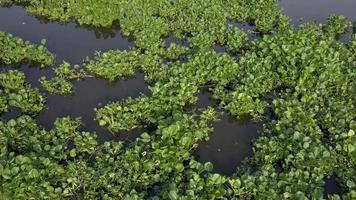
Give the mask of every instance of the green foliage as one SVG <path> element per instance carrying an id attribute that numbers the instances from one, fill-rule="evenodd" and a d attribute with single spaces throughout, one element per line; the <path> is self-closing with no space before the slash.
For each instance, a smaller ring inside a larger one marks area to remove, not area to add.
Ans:
<path id="1" fill-rule="evenodd" d="M 141 199 L 148 199 L 147 189 L 161 183 L 169 182 L 173 184 L 165 186 L 156 194 L 157 198 L 178 197 L 182 193 L 186 193 L 187 198 L 195 198 L 198 193 L 203 197 L 210 198 L 213 194 L 217 198 L 222 197 L 227 193 L 220 185 L 226 183 L 226 178 L 214 173 L 205 177 L 201 175 L 212 169 L 207 165 L 203 166 L 195 161 L 191 155 L 198 141 L 207 137 L 211 130 L 208 125 L 214 118 L 214 112 L 211 108 L 203 112 L 199 117 L 197 115 L 175 114 L 173 118 L 160 121 L 157 130 L 153 133 L 145 133 L 126 149 L 123 152 L 121 143 L 112 141 L 100 145 L 96 142 L 95 135 L 85 132 L 79 132 L 80 121 L 67 118 L 62 118 L 55 121 L 53 130 L 47 131 L 40 128 L 31 117 L 25 115 L 6 123 L 0 122 L 0 139 L 2 147 L 0 158 L 0 179 L 2 183 L 1 192 L 2 197 L 10 199 L 26 199 L 30 197 L 43 199 L 50 198 L 116 199 L 128 198 L 129 194 Z M 187 184 L 181 181 L 187 178 L 194 178 L 198 182 Z M 70 149 L 66 144 L 71 141 L 75 144 Z M 91 164 L 89 162 L 91 158 L 95 158 L 95 162 Z M 59 164 L 66 159 L 66 165 Z M 205 189 L 209 189 L 210 193 L 206 193 Z"/>
<path id="2" fill-rule="evenodd" d="M 70 64 L 66 62 L 63 63 L 63 64 L 56 68 L 54 70 L 55 77 L 49 80 L 45 77 L 44 76 L 39 79 L 39 81 L 44 88 L 51 94 L 66 95 L 72 94 L 74 91 L 74 87 L 72 83 L 69 81 L 76 79 L 84 79 L 89 76 L 88 75 L 84 70 L 85 69 L 80 69 L 79 66 L 75 66 L 73 69 Z"/>
<path id="3" fill-rule="evenodd" d="M 24 62 L 28 62 L 38 64 L 42 67 L 52 66 L 54 62 L 54 56 L 50 53 L 48 51 L 45 46 L 46 41 L 42 40 L 40 45 L 37 47 L 34 45 L 17 37 L 15 37 L 10 34 L 4 32 L 0 32 L 0 62 L 7 65 L 14 64 L 20 64 Z"/>
<path id="4" fill-rule="evenodd" d="M 348 28 L 350 28 L 352 24 L 351 23 L 351 22 L 347 20 L 344 16 L 335 15 L 331 15 L 328 19 L 328 23 L 325 28 L 327 32 L 333 36 L 337 36 L 346 32 Z"/>
<path id="5" fill-rule="evenodd" d="M 235 27 L 228 29 L 226 35 L 227 33 L 226 39 L 226 45 L 228 50 L 234 52 L 241 50 L 241 48 L 245 46 L 248 40 L 247 35 L 245 32 L 238 28 Z"/>
<path id="6" fill-rule="evenodd" d="M 209 83 L 217 83 L 222 84 L 227 83 L 235 78 L 236 70 L 238 66 L 231 57 L 226 54 L 218 54 L 212 51 L 208 51 L 197 55 L 186 63 L 182 64 L 178 63 L 172 63 L 162 67 L 162 69 L 149 79 L 156 81 L 155 86 L 149 87 L 152 93 L 152 97 L 142 96 L 136 99 L 129 98 L 124 102 L 119 102 L 111 104 L 97 110 L 97 119 L 101 126 L 108 126 L 112 132 L 118 132 L 121 130 L 130 130 L 139 127 L 145 126 L 152 123 L 156 123 L 158 119 L 164 118 L 175 112 L 182 112 L 185 107 L 196 103 L 198 98 L 196 96 L 199 91 L 199 87 Z"/>
<path id="7" fill-rule="evenodd" d="M 198 0 L 194 1 L 184 0 L 179 1 L 161 0 L 145 1 L 143 4 L 141 0 L 101 0 L 95 1 L 79 0 L 75 1 L 69 0 L 51 1 L 29 0 L 22 1 L 16 0 L 7 0 L 0 3 L 9 5 L 10 3 L 24 5 L 26 9 L 30 13 L 53 20 L 67 22 L 73 19 L 81 25 L 88 25 L 98 27 L 111 27 L 115 22 L 119 22 L 123 34 L 127 36 L 134 36 L 136 47 L 143 49 L 149 54 L 164 55 L 164 42 L 162 38 L 172 33 L 179 38 L 190 36 L 196 40 L 205 42 L 210 48 L 213 43 L 224 41 L 226 29 L 225 25 L 227 20 L 235 20 L 241 23 L 251 23 L 255 24 L 257 30 L 264 33 L 269 32 L 273 29 L 278 20 L 279 12 L 278 0 Z M 229 37 L 235 37 L 229 39 L 231 48 L 235 50 L 238 45 L 233 43 L 240 43 L 242 39 L 233 32 Z M 199 48 L 203 44 L 198 42 Z"/>
<path id="8" fill-rule="evenodd" d="M 252 113 L 261 115 L 262 108 L 270 107 L 275 115 L 274 119 L 265 129 L 263 135 L 255 143 L 255 155 L 251 160 L 259 169 L 252 173 L 247 170 L 241 170 L 236 176 L 242 179 L 242 186 L 254 197 L 258 199 L 275 198 L 282 196 L 287 199 L 306 198 L 310 199 L 322 197 L 324 186 L 324 178 L 336 173 L 347 191 L 341 198 L 350 199 L 355 198 L 355 191 L 353 185 L 355 181 L 354 173 L 349 170 L 355 168 L 354 156 L 354 145 L 350 145 L 354 139 L 353 129 L 355 122 L 355 82 L 355 57 L 352 56 L 353 50 L 336 40 L 336 36 L 342 32 L 339 28 L 339 23 L 329 23 L 327 30 L 320 26 L 309 24 L 303 25 L 296 30 L 285 30 L 273 35 L 265 36 L 260 40 L 254 42 L 252 49 L 242 56 L 239 61 L 239 74 L 233 85 L 224 88 L 220 87 L 215 90 L 216 96 L 222 99 L 221 105 L 235 115 L 243 114 L 250 109 Z M 278 94 L 274 97 L 273 105 L 269 105 L 261 100 L 266 98 L 272 93 Z M 328 142 L 323 141 L 328 137 Z M 348 182 L 351 187 L 347 187 Z"/>
<path id="9" fill-rule="evenodd" d="M 51 94 L 65 95 L 72 94 L 74 91 L 74 87 L 72 83 L 66 79 L 57 77 L 55 77 L 49 80 L 46 79 L 46 77 L 41 77 L 39 81 L 45 90 L 46 90 Z"/>
<path id="10" fill-rule="evenodd" d="M 1 90 L 0 91 L 0 114 L 1 114 L 8 111 L 8 106 L 6 94 Z"/>
<path id="11" fill-rule="evenodd" d="M 134 51 L 117 51 L 111 50 L 102 54 L 98 53 L 95 60 L 88 60 L 86 64 L 87 70 L 96 76 L 104 78 L 112 82 L 120 78 L 124 78 L 134 76 L 139 66 L 140 58 L 138 53 Z"/>
<path id="12" fill-rule="evenodd" d="M 88 58 L 85 64 L 88 71 L 97 76 L 113 82 L 118 79 L 123 79 L 134 76 L 139 69 L 146 73 L 148 76 L 156 71 L 160 63 L 158 56 L 147 54 L 140 54 L 136 51 L 127 51 L 111 50 L 100 54 L 102 53 L 98 53 L 95 60 L 89 60 Z"/>
<path id="13" fill-rule="evenodd" d="M 30 198 L 43 199 L 53 198 L 60 199 L 73 196 L 82 185 L 85 178 L 87 178 L 86 172 L 89 171 L 87 163 L 82 161 L 82 155 L 93 153 L 93 146 L 97 145 L 95 135 L 77 131 L 81 122 L 68 118 L 57 119 L 52 130 L 48 132 L 40 128 L 31 117 L 24 115 L 16 119 L 11 120 L 6 123 L 0 122 L 1 153 L 0 156 L 0 181 L 2 184 L 0 192 L 1 197 L 5 199 L 26 199 Z M 70 159 L 70 157 L 76 160 L 75 162 L 70 162 L 66 165 L 60 164 L 62 160 Z M 75 147 L 72 149 L 68 149 L 67 144 L 70 140 L 74 141 Z M 73 155 L 73 151 L 78 152 L 78 155 Z"/>
<path id="14" fill-rule="evenodd" d="M 45 102 L 45 97 L 41 94 L 37 88 L 34 88 L 25 82 L 25 77 L 24 73 L 18 71 L 14 71 L 10 70 L 9 72 L 0 73 L 0 94 L 2 94 L 1 101 L 4 102 L 0 109 L 2 112 L 7 111 L 7 107 L 15 107 L 20 108 L 22 112 L 30 114 L 34 114 L 40 112 L 44 108 Z"/>
<path id="15" fill-rule="evenodd" d="M 182 0 L 178 1 L 156 0 L 149 1 L 135 0 L 124 0 L 74 1 L 70 0 L 48 1 L 33 0 L 19 1 L 0 1 L 1 5 L 19 4 L 25 6 L 28 12 L 51 19 L 66 22 L 73 19 L 82 25 L 109 27 L 115 22 L 119 23 L 124 35 L 134 37 L 136 46 L 133 50 L 127 51 L 112 50 L 97 54 L 93 60 L 87 59 L 83 65 L 93 75 L 112 81 L 133 76 L 139 71 L 144 72 L 150 84 L 151 96 L 142 95 L 134 99 L 130 97 L 95 110 L 99 125 L 106 127 L 114 134 L 139 128 L 154 127 L 129 144 L 113 141 L 98 144 L 95 133 L 81 131 L 80 119 L 58 118 L 51 130 L 45 130 L 37 124 L 33 116 L 44 108 L 44 97 L 27 83 L 23 72 L 13 71 L 0 73 L 0 113 L 8 112 L 11 107 L 19 107 L 24 114 L 6 122 L 0 121 L 0 196 L 4 199 L 224 199 L 322 199 L 325 179 L 335 173 L 345 193 L 329 195 L 329 199 L 356 199 L 356 134 L 356 90 L 356 35 L 347 45 L 338 41 L 338 37 L 351 27 L 351 23 L 341 16 L 330 15 L 327 25 L 304 24 L 296 28 L 290 27 L 289 18 L 281 14 L 276 0 Z M 262 135 L 254 143 L 254 155 L 231 178 L 214 173 L 212 163 L 201 164 L 192 156 L 200 140 L 207 140 L 212 131 L 211 124 L 218 116 L 212 107 L 186 113 L 186 108 L 197 103 L 197 96 L 202 87 L 208 87 L 218 101 L 221 109 L 237 118 L 248 115 L 257 120 L 265 117 L 270 121 L 265 124 Z M 53 56 L 47 52 L 43 44 L 38 47 L 5 33 L 0 32 L 0 60 L 7 65 L 25 62 L 33 62 L 48 66 L 53 64 Z M 44 77 L 39 82 L 52 94 L 68 94 L 73 92 L 72 80 L 89 76 L 82 68 L 65 63 L 54 69 L 55 78 L 48 80 Z M 258 32 L 263 33 L 260 39 L 249 41 L 246 33 L 238 28 L 226 25 L 228 20 L 253 24 Z M 189 48 L 173 43 L 166 48 L 164 40 L 169 34 L 189 42 Z M 225 46 L 229 53 L 217 53 L 211 49 L 216 43 Z M 187 61 L 183 63 L 177 60 L 184 55 Z M 171 61 L 163 65 L 163 59 Z"/>
<path id="16" fill-rule="evenodd" d="M 175 43 L 171 43 L 167 49 L 166 54 L 165 52 L 165 57 L 171 60 L 175 60 L 179 58 L 181 56 L 187 53 L 189 49 L 188 48 L 181 45 L 179 45 Z"/>

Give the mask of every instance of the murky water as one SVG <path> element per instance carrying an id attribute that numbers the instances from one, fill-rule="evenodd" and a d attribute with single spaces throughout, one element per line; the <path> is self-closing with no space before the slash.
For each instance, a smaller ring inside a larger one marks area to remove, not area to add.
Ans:
<path id="1" fill-rule="evenodd" d="M 293 24 L 299 24 L 302 22 L 299 20 L 303 19 L 303 21 L 312 22 L 325 23 L 329 15 L 333 14 L 342 15 L 348 18 L 349 20 L 354 21 L 356 20 L 356 0 L 280 0 L 280 6 L 284 14 L 288 15 L 292 20 Z"/>
<path id="2" fill-rule="evenodd" d="M 341 194 L 345 192 L 343 190 L 337 182 L 337 176 L 334 174 L 328 178 L 325 179 L 325 187 L 324 198 L 327 198 L 328 195 L 337 194 Z"/>
<path id="3" fill-rule="evenodd" d="M 56 22 L 44 22 L 32 16 L 29 16 L 22 7 L 14 6 L 10 8 L 0 8 L 0 30 L 11 33 L 24 39 L 39 44 L 41 39 L 47 39 L 47 46 L 50 51 L 56 54 L 58 63 L 60 63 L 64 60 L 73 64 L 80 64 L 86 56 L 92 57 L 96 51 L 105 51 L 111 49 L 129 50 L 134 44 L 121 36 L 119 30 L 108 30 L 107 34 L 103 31 L 104 36 L 99 34 L 93 30 L 80 27 L 74 23 L 61 24 Z M 113 37 L 103 37 L 108 35 Z"/>
<path id="4" fill-rule="evenodd" d="M 291 19 L 292 24 L 298 25 L 304 22 L 326 23 L 329 16 L 333 14 L 337 15 L 341 15 L 345 16 L 348 20 L 352 21 L 356 21 L 356 0 L 280 0 L 280 6 L 284 14 L 288 15 Z M 350 28 L 346 33 L 340 36 L 339 40 L 346 43 L 351 39 L 352 29 Z"/>
<path id="5" fill-rule="evenodd" d="M 120 101 L 129 96 L 134 97 L 132 98 L 139 96 L 141 92 L 149 96 L 149 91 L 147 86 L 145 83 L 143 74 L 137 74 L 136 78 L 120 81 L 113 85 L 109 85 L 106 81 L 92 78 L 84 81 L 75 81 L 75 92 L 73 96 L 68 97 L 53 95 L 47 95 L 47 109 L 41 112 L 37 119 L 40 124 L 49 129 L 51 128 L 54 121 L 59 117 L 71 116 L 75 118 L 80 117 L 83 123 L 83 127 L 87 130 L 96 131 L 99 137 L 99 141 L 104 141 L 117 138 L 123 138 L 122 134 L 118 134 L 116 137 L 99 126 L 95 120 L 95 113 L 93 109 L 102 107 L 111 102 Z M 136 133 L 131 136 L 137 135 Z"/>
<path id="6" fill-rule="evenodd" d="M 214 167 L 214 171 L 228 176 L 236 172 L 236 168 L 241 165 L 244 159 L 248 157 L 253 155 L 252 146 L 252 141 L 258 137 L 262 128 L 263 122 L 254 122 L 248 119 L 235 120 L 227 115 L 222 116 L 220 121 L 214 123 L 214 133 L 210 135 L 210 139 L 199 144 L 197 152 L 197 158 L 201 163 L 209 162 L 213 163 Z"/>
<path id="7" fill-rule="evenodd" d="M 47 39 L 47 48 L 56 55 L 56 63 L 59 64 L 64 60 L 73 64 L 82 62 L 87 56 L 93 57 L 96 51 L 104 51 L 112 49 L 128 50 L 135 44 L 122 37 L 118 29 L 104 30 L 96 30 L 80 27 L 74 23 L 61 24 L 56 22 L 47 22 L 43 20 L 27 14 L 22 7 L 14 6 L 10 8 L 0 8 L 0 31 L 5 31 L 39 45 L 41 39 Z M 37 119 L 39 124 L 49 130 L 52 126 L 56 118 L 68 116 L 81 118 L 83 123 L 83 129 L 97 132 L 99 142 L 115 139 L 132 139 L 138 136 L 141 131 L 132 131 L 128 133 L 119 134 L 114 136 L 106 130 L 98 126 L 98 123 L 94 119 L 95 117 L 94 108 L 103 106 L 110 102 L 121 100 L 129 96 L 135 97 L 143 93 L 148 95 L 149 91 L 143 74 L 137 74 L 136 77 L 128 80 L 119 81 L 114 84 L 110 85 L 106 81 L 92 78 L 82 81 L 74 81 L 75 95 L 68 97 L 53 95 L 47 95 L 47 108 L 38 115 Z M 42 76 L 50 76 L 52 72 L 51 69 L 41 69 L 25 65 L 20 68 L 16 68 L 26 73 L 26 79 L 32 86 L 41 88 L 38 79 Z M 11 109 L 13 111 L 2 116 L 3 119 L 8 119 L 16 117 L 21 113 L 15 109 Z M 2 67 L 1 71 L 11 69 L 11 67 Z"/>

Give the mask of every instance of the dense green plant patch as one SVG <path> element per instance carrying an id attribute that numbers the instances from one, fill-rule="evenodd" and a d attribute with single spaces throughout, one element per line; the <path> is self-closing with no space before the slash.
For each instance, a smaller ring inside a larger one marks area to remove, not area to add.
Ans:
<path id="1" fill-rule="evenodd" d="M 76 79 L 84 79 L 88 77 L 89 76 L 85 70 L 80 68 L 81 67 L 77 66 L 72 67 L 69 63 L 65 62 L 64 63 L 54 69 L 54 71 L 55 77 L 49 80 L 45 77 L 41 77 L 39 81 L 42 85 L 50 94 L 67 95 L 72 94 L 74 91 L 74 87 L 72 83 L 69 81 Z"/>
<path id="2" fill-rule="evenodd" d="M 92 1 L 82 0 L 77 1 L 69 0 L 52 1 L 30 0 L 1 0 L 0 5 L 6 5 L 17 4 L 25 6 L 27 11 L 33 14 L 55 20 L 66 22 L 72 20 L 76 21 L 82 25 L 88 25 L 98 27 L 111 27 L 113 23 L 118 22 L 124 35 L 134 35 L 136 46 L 155 54 L 162 54 L 165 46 L 162 37 L 167 36 L 171 31 L 177 37 L 191 36 L 197 46 L 201 48 L 210 47 L 216 42 L 224 43 L 225 36 L 231 37 L 237 33 L 232 32 L 226 26 L 226 20 L 235 20 L 241 22 L 247 22 L 255 24 L 258 31 L 265 32 L 271 31 L 277 20 L 280 15 L 277 0 L 230 0 L 226 1 L 218 0 L 200 0 L 196 1 L 184 0 L 177 1 L 161 0 L 146 1 L 136 0 L 117 0 L 119 1 L 107 0 Z"/>
<path id="3" fill-rule="evenodd" d="M 248 97 L 247 105 L 253 109 L 260 107 L 260 98 L 274 90 L 278 95 L 271 106 L 277 118 L 265 128 L 263 136 L 255 143 L 255 155 L 251 161 L 260 169 L 252 173 L 248 171 L 241 173 L 247 188 L 256 192 L 257 199 L 269 197 L 276 198 L 281 195 L 285 198 L 318 198 L 322 197 L 324 177 L 336 173 L 339 181 L 345 189 L 344 199 L 355 199 L 355 188 L 356 174 L 354 174 L 356 153 L 356 139 L 354 135 L 356 111 L 355 104 L 356 77 L 355 64 L 356 59 L 353 48 L 353 40 L 348 44 L 344 44 L 334 39 L 340 34 L 344 32 L 351 24 L 343 18 L 338 16 L 331 16 L 327 25 L 323 26 L 308 24 L 303 25 L 296 30 L 289 30 L 268 36 L 256 42 L 251 50 L 241 57 L 239 63 L 242 68 L 239 72 L 239 77 L 229 89 L 218 89 L 217 97 L 222 97 L 222 105 L 235 115 L 246 112 L 240 109 L 245 107 L 244 97 Z"/>
<path id="4" fill-rule="evenodd" d="M 32 88 L 29 84 L 25 83 L 25 77 L 24 73 L 17 71 L 10 71 L 5 73 L 0 73 L 0 86 L 1 102 L 3 103 L 1 106 L 1 113 L 9 111 L 9 107 L 16 107 L 20 109 L 24 113 L 31 114 L 35 114 L 41 111 L 45 105 L 45 97 L 41 94 L 37 88 Z"/>
<path id="5" fill-rule="evenodd" d="M 19 64 L 24 62 L 28 62 L 38 64 L 42 67 L 52 66 L 54 62 L 54 56 L 48 52 L 44 45 L 45 45 L 46 41 L 42 40 L 40 45 L 37 47 L 34 45 L 17 37 L 15 37 L 10 34 L 0 31 L 0 63 L 3 64 L 10 65 Z"/>
<path id="6" fill-rule="evenodd" d="M 138 128 L 153 127 L 127 146 L 122 142 L 109 141 L 99 145 L 96 134 L 82 130 L 80 120 L 66 117 L 57 119 L 52 130 L 46 130 L 36 124 L 35 115 L 44 108 L 44 96 L 35 88 L 26 83 L 24 73 L 17 71 L 0 72 L 0 113 L 8 112 L 11 107 L 19 107 L 23 113 L 20 117 L 0 122 L 0 198 L 6 199 L 322 199 L 326 177 L 335 174 L 344 194 L 330 194 L 328 199 L 356 199 L 356 106 L 356 33 L 348 44 L 337 40 L 352 24 L 342 16 L 331 16 L 326 25 L 306 24 L 294 28 L 289 25 L 287 17 L 279 14 L 277 1 L 247 0 L 170 1 L 164 0 L 142 1 L 138 0 L 124 1 L 101 0 L 97 1 L 72 1 L 6 0 L 0 1 L 2 5 L 20 4 L 33 14 L 61 21 L 77 20 L 80 24 L 107 27 L 118 21 L 124 34 L 135 36 L 136 47 L 129 51 L 112 50 L 96 54 L 96 58 L 85 60 L 81 66 L 73 66 L 65 62 L 54 70 L 54 79 L 41 78 L 40 82 L 49 93 L 65 95 L 74 92 L 71 80 L 85 78 L 92 75 L 103 78 L 111 82 L 133 76 L 139 71 L 144 72 L 149 83 L 151 94 L 112 103 L 96 110 L 96 121 L 114 134 Z M 208 139 L 212 131 L 211 122 L 219 118 L 219 113 L 212 107 L 187 112 L 186 108 L 197 103 L 197 94 L 206 86 L 219 103 L 219 108 L 237 118 L 248 115 L 255 120 L 268 119 L 261 136 L 254 144 L 254 155 L 230 177 L 214 173 L 212 163 L 197 163 L 193 155 L 199 141 Z M 38 47 L 2 32 L 0 60 L 8 66 L 30 61 L 42 66 L 52 66 L 54 57 L 42 45 Z M 239 28 L 226 25 L 228 20 L 252 23 L 262 35 L 260 39 L 249 41 L 247 33 Z M 171 33 L 177 38 L 186 38 L 189 43 L 189 48 L 175 43 L 165 44 L 164 38 Z M 217 53 L 211 48 L 217 44 L 227 47 L 227 53 Z"/>

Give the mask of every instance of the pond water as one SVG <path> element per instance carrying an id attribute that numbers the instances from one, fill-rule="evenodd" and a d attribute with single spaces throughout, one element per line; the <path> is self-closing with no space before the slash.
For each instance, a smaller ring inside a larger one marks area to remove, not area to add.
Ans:
<path id="1" fill-rule="evenodd" d="M 74 23 L 69 23 L 63 24 L 55 22 L 49 22 L 27 14 L 22 7 L 15 6 L 8 8 L 0 8 L 0 31 L 8 32 L 38 45 L 44 37 L 47 41 L 47 48 L 56 55 L 56 63 L 59 64 L 64 60 L 73 63 L 81 63 L 88 56 L 92 58 L 96 51 L 105 51 L 111 49 L 129 50 L 135 44 L 120 35 L 119 29 L 101 30 L 95 30 L 78 26 Z M 98 123 L 94 121 L 95 114 L 93 109 L 104 105 L 110 102 L 117 101 L 129 96 L 136 97 L 142 93 L 149 95 L 148 87 L 144 80 L 144 74 L 137 74 L 136 77 L 128 80 L 119 81 L 114 84 L 108 84 L 106 81 L 92 78 L 82 81 L 74 81 L 75 91 L 73 96 L 67 97 L 52 95 L 47 95 L 47 108 L 38 115 L 37 119 L 40 125 L 47 129 L 51 128 L 56 118 L 68 116 L 75 117 L 81 117 L 84 130 L 93 131 L 97 132 L 99 142 L 115 139 L 133 139 L 139 135 L 141 131 L 133 131 L 116 135 L 113 135 L 103 128 L 99 127 Z M 53 70 L 49 69 L 41 69 L 24 65 L 19 69 L 26 74 L 26 79 L 33 87 L 39 87 L 38 79 L 43 75 L 50 76 Z M 19 115 L 19 111 L 13 108 L 11 112 L 1 117 L 7 119 L 15 117 Z M 11 69 L 11 67 L 2 67 L 1 71 Z"/>
<path id="2" fill-rule="evenodd" d="M 292 20 L 292 24 L 299 24 L 301 23 L 300 19 L 303 19 L 303 21 L 312 22 L 314 21 L 320 23 L 326 23 L 327 19 L 330 14 L 335 14 L 342 15 L 348 18 L 349 20 L 354 21 L 356 20 L 356 0 L 280 0 L 280 6 L 284 14 L 288 15 Z"/>
<path id="3" fill-rule="evenodd" d="M 80 63 L 87 56 L 92 57 L 96 51 L 105 51 L 111 49 L 129 50 L 135 43 L 121 36 L 119 28 L 115 28 L 108 30 L 95 30 L 79 26 L 74 23 L 61 24 L 56 22 L 49 22 L 29 15 L 20 7 L 15 6 L 10 8 L 0 8 L 0 31 L 5 31 L 37 44 L 45 37 L 47 41 L 47 46 L 50 51 L 56 54 L 57 65 L 64 60 L 73 64 Z M 120 100 L 129 96 L 136 97 L 141 93 L 150 94 L 142 74 L 138 74 L 135 78 L 118 82 L 112 85 L 102 80 L 91 78 L 84 81 L 74 81 L 76 90 L 74 95 L 70 97 L 47 95 L 47 108 L 37 118 L 38 122 L 46 128 L 50 128 L 57 117 L 69 116 L 82 118 L 84 125 L 84 129 L 98 132 L 99 142 L 115 139 L 132 139 L 138 136 L 141 131 L 134 131 L 114 136 L 101 127 L 93 120 L 95 116 L 93 108 L 102 106 L 110 102 Z M 230 176 L 245 158 L 253 155 L 251 141 L 259 136 L 263 122 L 256 123 L 249 120 L 233 120 L 225 114 L 220 121 L 214 124 L 214 132 L 208 141 L 200 143 L 196 155 L 197 159 L 201 162 L 213 162 L 215 171 Z M 306 21 L 325 22 L 330 13 L 341 14 L 352 20 L 356 20 L 356 0 L 281 0 L 280 3 L 284 13 L 290 16 L 294 24 L 299 24 L 302 17 Z M 21 70 L 25 72 L 28 80 L 33 86 L 39 86 L 37 81 L 40 76 L 51 74 L 51 70 L 42 70 L 24 66 Z M 209 92 L 203 90 L 199 95 L 200 100 L 196 108 L 203 108 L 210 105 L 216 105 Z M 8 118 L 12 115 L 18 115 L 19 111 L 15 110 L 5 117 Z M 326 189 L 332 191 L 333 183 L 329 181 Z M 175 41 L 170 35 L 167 40 Z M 185 41 L 181 41 L 182 45 L 187 45 Z M 252 28 L 246 25 L 246 29 Z"/>
<path id="4" fill-rule="evenodd" d="M 62 63 L 62 59 L 73 64 L 80 64 L 86 56 L 92 57 L 96 51 L 105 51 L 111 49 L 129 50 L 130 48 L 134 46 L 134 43 L 129 41 L 121 36 L 119 29 L 105 30 L 96 30 L 80 27 L 74 23 L 61 24 L 56 22 L 50 22 L 28 15 L 22 7 L 15 6 L 8 8 L 0 8 L 0 30 L 3 31 L 8 32 L 14 35 L 37 44 L 39 44 L 41 39 L 47 39 L 47 48 L 57 56 L 57 62 Z"/>
<path id="5" fill-rule="evenodd" d="M 237 167 L 241 165 L 245 158 L 253 155 L 252 145 L 252 141 L 258 137 L 262 128 L 263 122 L 254 122 L 249 119 L 236 120 L 232 118 L 228 114 L 221 116 L 221 120 L 214 123 L 214 132 L 210 135 L 210 139 L 199 144 L 196 154 L 197 160 L 203 163 L 208 162 L 213 163 L 214 167 L 214 171 L 227 176 L 231 175 L 235 172 Z"/>
<path id="6" fill-rule="evenodd" d="M 109 85 L 106 81 L 92 78 L 84 81 L 75 81 L 75 92 L 73 96 L 67 97 L 55 95 L 47 95 L 47 102 L 48 108 L 41 112 L 37 119 L 39 123 L 49 130 L 52 126 L 54 121 L 59 117 L 71 116 L 75 118 L 80 117 L 86 130 L 96 131 L 99 137 L 99 142 L 115 139 L 125 138 L 127 136 L 133 137 L 138 135 L 137 131 L 130 135 L 131 134 L 124 134 L 120 133 L 115 136 L 99 126 L 95 120 L 95 113 L 93 109 L 102 107 L 111 102 L 121 100 L 129 96 L 136 97 L 143 93 L 149 96 L 149 91 L 145 83 L 143 74 L 137 74 L 136 78 L 120 81 L 113 85 Z"/>
<path id="7" fill-rule="evenodd" d="M 325 179 L 325 187 L 324 198 L 327 198 L 328 195 L 337 194 L 341 194 L 345 192 L 343 190 L 337 182 L 337 176 L 334 174 L 333 173 L 330 177 Z"/>

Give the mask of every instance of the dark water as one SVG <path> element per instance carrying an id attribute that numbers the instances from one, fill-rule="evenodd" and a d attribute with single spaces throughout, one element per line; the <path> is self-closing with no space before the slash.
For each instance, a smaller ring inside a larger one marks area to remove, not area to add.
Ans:
<path id="1" fill-rule="evenodd" d="M 59 117 L 70 116 L 76 118 L 81 117 L 85 130 L 96 131 L 99 137 L 99 141 L 106 141 L 112 139 L 117 139 L 124 138 L 127 136 L 138 136 L 139 132 L 133 132 L 133 134 L 119 134 L 115 136 L 100 127 L 96 121 L 94 121 L 95 113 L 93 109 L 102 107 L 111 102 L 122 100 L 128 96 L 135 97 L 139 96 L 141 92 L 149 96 L 149 91 L 147 86 L 145 83 L 143 74 L 137 74 L 136 78 L 122 81 L 118 81 L 115 85 L 109 85 L 106 81 L 92 78 L 84 81 L 75 81 L 75 87 L 76 89 L 74 95 L 70 97 L 66 97 L 54 95 L 47 95 L 47 102 L 48 108 L 41 112 L 37 119 L 39 123 L 49 130 L 52 126 L 54 121 Z"/>
<path id="2" fill-rule="evenodd" d="M 77 63 L 81 63 L 87 56 L 92 57 L 96 51 L 104 51 L 112 49 L 128 50 L 135 44 L 122 37 L 118 29 L 106 30 L 95 30 L 77 26 L 75 23 L 62 24 L 55 22 L 47 22 L 27 14 L 22 7 L 15 6 L 10 8 L 0 8 L 0 31 L 8 32 L 38 45 L 44 37 L 47 41 L 47 48 L 56 55 L 56 60 L 57 64 L 61 63 L 64 59 L 72 64 Z M 103 106 L 107 103 L 120 100 L 129 96 L 135 97 L 142 93 L 149 95 L 148 88 L 144 80 L 143 74 L 139 74 L 134 78 L 124 81 L 120 81 L 110 86 L 106 81 L 92 78 L 82 81 L 73 81 L 76 90 L 73 96 L 67 97 L 52 95 L 47 95 L 47 109 L 41 112 L 37 119 L 40 125 L 50 130 L 56 118 L 68 116 L 75 117 L 81 117 L 83 124 L 83 129 L 97 132 L 99 142 L 114 139 L 132 139 L 138 136 L 141 131 L 132 131 L 128 133 L 122 133 L 115 136 L 99 126 L 94 120 L 95 114 L 93 109 L 97 107 Z M 41 69 L 25 65 L 20 68 L 16 68 L 26 73 L 26 79 L 33 87 L 39 87 L 38 79 L 43 75 L 47 76 L 51 75 L 51 69 Z M 18 116 L 21 113 L 16 109 L 12 109 L 10 113 L 4 114 L 1 118 L 5 120 Z M 12 67 L 2 67 L 1 71 L 8 70 Z"/>
<path id="3" fill-rule="evenodd" d="M 213 123 L 214 132 L 210 136 L 209 140 L 199 142 L 197 150 L 194 154 L 197 160 L 202 163 L 210 162 L 214 165 L 213 171 L 229 176 L 236 172 L 236 168 L 241 165 L 243 160 L 248 157 L 253 155 L 252 146 L 252 140 L 257 138 L 261 133 L 263 122 L 254 122 L 247 118 L 238 120 L 234 119 L 227 114 L 223 114 L 217 122 Z M 198 95 L 199 100 L 198 101 L 194 108 L 199 109 L 205 108 L 209 106 L 217 108 L 218 102 L 212 98 L 212 95 L 207 86 L 201 89 Z M 216 109 L 218 113 L 222 110 Z"/>
<path id="4" fill-rule="evenodd" d="M 103 51 L 113 49 L 127 50 L 135 44 L 129 41 L 121 36 L 119 30 L 108 30 L 108 35 L 113 36 L 111 37 L 105 38 L 93 30 L 87 29 L 82 27 L 78 27 L 75 23 L 70 23 L 62 24 L 55 22 L 44 22 L 34 17 L 27 14 L 22 7 L 15 6 L 10 8 L 0 8 L 0 30 L 11 33 L 14 35 L 38 44 L 41 39 L 46 39 L 48 49 L 55 54 L 56 54 L 58 63 L 64 60 L 73 64 L 79 64 L 87 56 L 92 57 L 96 51 Z M 105 30 L 101 31 L 106 37 Z"/>
<path id="5" fill-rule="evenodd" d="M 284 14 L 288 15 L 292 20 L 293 24 L 300 24 L 300 19 L 303 19 L 303 21 L 323 23 L 327 21 L 328 16 L 332 14 L 342 15 L 348 18 L 349 20 L 354 21 L 356 20 L 356 0 L 280 0 L 280 5 Z"/>
<path id="6" fill-rule="evenodd" d="M 252 140 L 256 139 L 260 134 L 262 128 L 263 122 L 253 122 L 248 119 L 235 120 L 227 115 L 223 115 L 220 121 L 214 123 L 214 133 L 210 137 L 208 141 L 201 142 L 198 147 L 197 154 L 197 158 L 201 163 L 209 162 L 213 163 L 214 167 L 214 171 L 226 175 L 231 175 L 235 172 L 237 167 L 241 165 L 243 160 L 248 157 L 253 155 L 252 146 Z"/>
<path id="7" fill-rule="evenodd" d="M 189 44 L 187 38 L 179 39 L 176 38 L 173 33 L 171 33 L 167 36 L 169 37 L 164 38 L 165 44 L 167 49 L 172 43 L 173 43 L 187 47 L 189 47 Z"/>
<path id="8" fill-rule="evenodd" d="M 337 194 L 341 194 L 345 192 L 343 190 L 337 182 L 337 176 L 334 174 L 328 178 L 325 179 L 325 185 L 324 190 L 325 188 L 324 194 L 324 198 L 327 198 L 328 195 Z"/>

